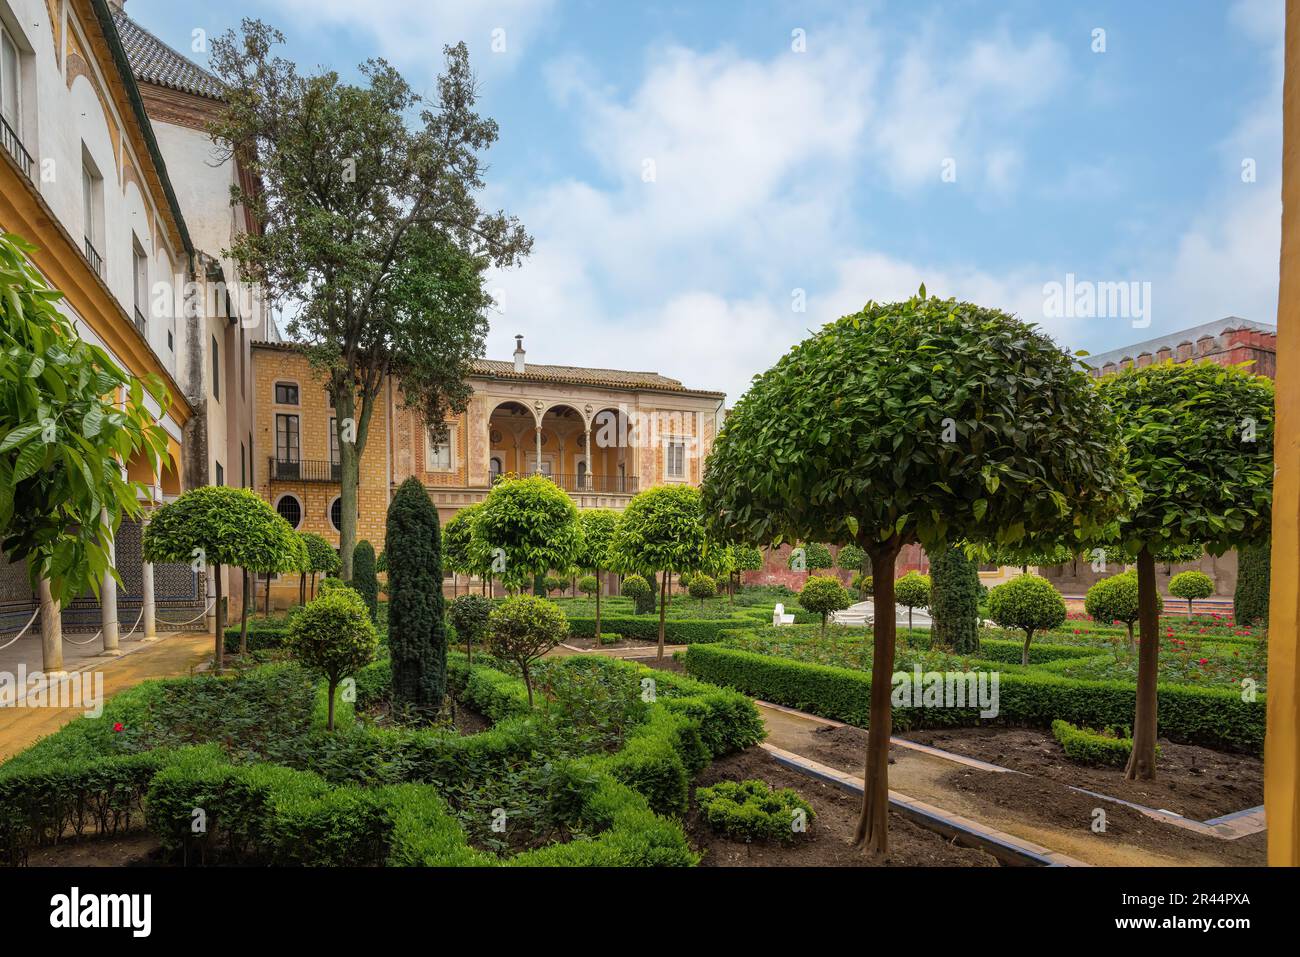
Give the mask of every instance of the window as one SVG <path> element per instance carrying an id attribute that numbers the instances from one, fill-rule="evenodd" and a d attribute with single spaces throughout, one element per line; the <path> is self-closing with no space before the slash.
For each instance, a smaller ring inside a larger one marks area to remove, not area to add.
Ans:
<path id="1" fill-rule="evenodd" d="M 16 136 L 21 136 L 20 62 L 18 48 L 7 30 L 0 26 L 0 114 Z"/>
<path id="2" fill-rule="evenodd" d="M 241 487 L 247 487 L 246 451 L 245 446 L 241 441 L 240 450 L 240 483 Z"/>
<path id="3" fill-rule="evenodd" d="M 341 533 L 341 498 L 336 497 L 333 501 L 330 508 L 330 520 L 335 530 Z"/>
<path id="4" fill-rule="evenodd" d="M 490 460 L 490 482 L 494 483 L 503 475 L 503 465 L 502 460 L 498 457 L 492 457 Z"/>
<path id="5" fill-rule="evenodd" d="M 302 506 L 299 500 L 293 495 L 283 495 L 276 503 L 276 509 L 279 515 L 295 530 L 299 527 L 302 517 Z"/>
<path id="6" fill-rule="evenodd" d="M 686 447 L 685 441 L 680 439 L 670 439 L 665 442 L 665 476 L 669 479 L 686 479 L 685 455 Z"/>
<path id="7" fill-rule="evenodd" d="M 329 421 L 329 459 L 331 466 L 339 466 L 341 463 L 341 457 L 337 424 L 337 418 L 331 417 Z"/>
<path id="8" fill-rule="evenodd" d="M 453 451 L 452 447 L 453 437 L 450 433 L 444 442 L 436 442 L 432 428 L 426 432 L 426 471 L 451 471 L 453 467 Z"/>
<path id="9" fill-rule="evenodd" d="M 275 404 L 299 405 L 299 391 L 297 383 L 277 382 L 275 385 Z"/>
<path id="10" fill-rule="evenodd" d="M 100 251 L 102 238 L 101 234 L 102 226 L 100 214 L 102 190 L 102 179 L 83 145 L 82 187 L 83 191 L 83 227 L 84 251 L 87 259 L 97 274 L 103 276 L 103 261 Z"/>
<path id="11" fill-rule="evenodd" d="M 221 486 L 225 485 L 223 465 L 218 461 L 215 465 L 215 485 Z"/>
<path id="12" fill-rule="evenodd" d="M 220 373 L 221 371 L 218 340 L 214 334 L 211 338 L 212 386 L 212 395 L 215 400 L 220 401 Z"/>
<path id="13" fill-rule="evenodd" d="M 587 464 L 585 460 L 579 460 L 577 464 L 577 472 L 578 488 L 582 489 L 586 488 L 587 470 Z"/>
<path id="14" fill-rule="evenodd" d="M 134 318 L 137 329 L 147 337 L 147 321 L 146 316 L 148 289 L 148 261 L 138 238 L 132 236 L 133 290 Z"/>
<path id="15" fill-rule="evenodd" d="M 281 413 L 276 415 L 276 459 L 280 462 L 298 463 L 300 455 L 299 415 Z"/>

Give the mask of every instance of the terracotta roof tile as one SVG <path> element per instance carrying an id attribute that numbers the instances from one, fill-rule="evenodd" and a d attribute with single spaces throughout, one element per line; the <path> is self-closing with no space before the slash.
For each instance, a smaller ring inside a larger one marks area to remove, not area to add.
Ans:
<path id="1" fill-rule="evenodd" d="M 224 98 L 222 86 L 216 77 L 172 48 L 133 20 L 123 10 L 113 10 L 113 19 L 132 70 L 138 81 L 164 87 L 198 96 L 219 100 Z"/>

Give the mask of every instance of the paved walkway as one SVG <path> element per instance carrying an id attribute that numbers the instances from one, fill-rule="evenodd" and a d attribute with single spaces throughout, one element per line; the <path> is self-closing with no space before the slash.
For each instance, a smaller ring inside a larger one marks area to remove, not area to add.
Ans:
<path id="1" fill-rule="evenodd" d="M 208 633 L 186 633 L 163 634 L 156 642 L 122 641 L 122 655 L 116 657 L 80 656 L 74 659 L 65 648 L 65 667 L 69 672 L 78 671 L 91 674 L 97 671 L 103 674 L 103 692 L 106 699 L 148 679 L 187 675 L 208 661 L 212 655 L 214 639 Z M 0 706 L 0 761 L 7 759 L 81 715 L 83 707 L 40 707 Z M 0 671 L 16 674 L 19 660 L 31 668 L 31 664 L 15 655 L 0 661 Z M 40 641 L 37 637 L 35 665 L 39 669 Z M 24 638 L 15 647 L 23 645 L 28 639 Z"/>
<path id="2" fill-rule="evenodd" d="M 874 605 L 872 600 L 865 600 L 852 605 L 847 609 L 833 613 L 832 620 L 838 624 L 856 626 L 868 625 L 874 618 Z M 930 629 L 933 620 L 925 609 L 918 608 L 911 611 L 911 627 L 919 629 Z M 895 606 L 897 627 L 907 627 L 909 619 L 907 607 Z"/>

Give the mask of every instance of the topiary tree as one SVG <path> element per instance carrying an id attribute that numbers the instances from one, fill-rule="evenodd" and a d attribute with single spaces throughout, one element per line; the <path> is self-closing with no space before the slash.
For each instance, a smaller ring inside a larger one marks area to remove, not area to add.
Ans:
<path id="1" fill-rule="evenodd" d="M 557 591 L 563 591 L 567 586 L 568 582 L 562 577 L 551 575 L 547 575 L 543 577 L 543 589 L 548 596 Z"/>
<path id="2" fill-rule="evenodd" d="M 300 580 L 300 604 L 305 604 L 308 599 L 306 588 L 307 573 L 311 575 L 311 597 L 315 598 L 316 588 L 316 578 L 318 574 L 333 575 L 340 570 L 341 560 L 337 549 L 321 536 L 310 532 L 300 532 L 299 536 L 306 551 L 306 565 L 301 569 L 302 573 Z"/>
<path id="3" fill-rule="evenodd" d="M 771 542 L 810 540 L 856 544 L 868 553 L 876 585 L 869 738 L 863 805 L 855 840 L 878 854 L 887 851 L 888 749 L 892 717 L 890 695 L 895 653 L 895 565 L 901 548 L 916 541 L 933 555 L 951 540 L 1018 542 L 1029 532 L 1094 536 L 1110 519 L 1126 493 L 1120 449 L 1111 441 L 1115 423 L 1080 364 L 1034 328 L 999 311 L 950 300 L 929 299 L 923 290 L 905 303 L 869 304 L 861 311 L 825 326 L 752 382 L 721 430 L 703 476 L 704 514 L 723 540 Z"/>
<path id="4" fill-rule="evenodd" d="M 929 605 L 932 583 L 930 577 L 919 572 L 912 571 L 896 580 L 894 584 L 894 591 L 895 603 L 908 608 L 908 630 L 913 628 L 913 609 L 925 607 Z"/>
<path id="5" fill-rule="evenodd" d="M 488 623 L 488 644 L 494 655 L 514 663 L 519 667 L 526 684 L 530 708 L 534 702 L 530 670 L 533 663 L 565 639 L 570 629 L 562 609 L 553 603 L 528 594 L 520 594 L 506 598 L 490 612 Z"/>
<path id="6" fill-rule="evenodd" d="M 816 572 L 834 567 L 834 561 L 829 550 L 826 545 L 814 542 L 801 544 L 793 548 L 787 562 L 789 568 L 798 571 L 805 571 L 811 574 Z"/>
<path id="7" fill-rule="evenodd" d="M 821 634 L 825 636 L 828 618 L 831 613 L 847 608 L 851 603 L 850 596 L 837 577 L 826 576 L 810 576 L 798 596 L 799 604 L 806 610 L 821 616 L 822 627 Z"/>
<path id="8" fill-rule="evenodd" d="M 1156 555 L 1164 549 L 1200 544 L 1213 556 L 1268 535 L 1272 501 L 1274 388 L 1271 381 L 1236 368 L 1206 363 L 1178 365 L 1163 363 L 1129 370 L 1101 379 L 1099 392 L 1118 420 L 1120 439 L 1127 449 L 1128 468 L 1141 495 L 1119 523 L 1119 547 L 1136 557 L 1140 609 L 1139 622 L 1140 644 L 1132 752 L 1125 774 L 1130 779 L 1152 779 L 1155 774 L 1159 629 L 1155 567 Z"/>
<path id="9" fill-rule="evenodd" d="M 601 635 L 601 599 L 600 576 L 612 567 L 610 550 L 620 517 L 618 513 L 608 509 L 587 509 L 580 512 L 579 519 L 582 544 L 579 566 L 591 571 L 596 581 L 594 592 L 596 600 L 595 640 L 599 646 Z"/>
<path id="10" fill-rule="evenodd" d="M 703 572 L 699 572 L 691 576 L 688 588 L 690 596 L 700 600 L 702 610 L 706 600 L 717 596 L 717 585 L 713 578 Z"/>
<path id="11" fill-rule="evenodd" d="M 594 575 L 586 575 L 581 577 L 578 583 L 578 589 L 585 595 L 590 596 L 595 595 L 599 605 L 600 582 Z M 597 634 L 599 634 L 599 629 L 597 626 Z"/>
<path id="12" fill-rule="evenodd" d="M 468 594 L 454 599 L 450 607 L 450 618 L 458 636 L 464 639 L 467 658 L 472 668 L 472 645 L 483 640 L 489 616 L 494 604 L 487 596 Z"/>
<path id="13" fill-rule="evenodd" d="M 470 555 L 473 511 L 473 506 L 457 511 L 442 528 L 443 560 L 444 570 L 453 572 L 453 599 L 456 597 L 459 573 L 471 574 L 472 562 Z"/>
<path id="14" fill-rule="evenodd" d="M 292 654 L 308 667 L 324 675 L 328 688 L 328 707 L 327 730 L 334 730 L 336 692 L 341 679 L 354 673 L 372 661 L 379 644 L 379 637 L 364 599 L 357 591 L 340 581 L 339 586 L 325 591 L 289 620 L 289 646 Z"/>
<path id="15" fill-rule="evenodd" d="M 581 548 L 581 534 L 578 523 L 578 512 L 569 496 L 545 476 L 537 475 L 524 478 L 504 478 L 493 487 L 471 518 L 470 557 L 475 566 L 495 569 L 510 590 L 517 591 L 534 578 L 546 575 L 551 569 L 564 570 L 574 566 Z"/>
<path id="16" fill-rule="evenodd" d="M 378 581 L 376 573 L 376 558 L 374 548 L 368 540 L 361 540 L 354 550 L 352 567 L 353 571 L 352 585 L 362 597 L 365 602 L 373 622 L 378 622 Z"/>
<path id="17" fill-rule="evenodd" d="M 1135 651 L 1133 627 L 1140 614 L 1137 573 L 1134 569 L 1098 581 L 1090 587 L 1085 597 L 1085 610 L 1093 619 L 1106 624 L 1118 621 L 1127 625 L 1129 652 Z M 1162 600 L 1157 594 L 1157 615 L 1162 608 Z"/>
<path id="18" fill-rule="evenodd" d="M 836 563 L 838 568 L 857 574 L 867 574 L 870 570 L 869 561 L 866 551 L 854 543 L 850 542 L 841 547 L 836 556 Z"/>
<path id="19" fill-rule="evenodd" d="M 621 593 L 634 601 L 635 614 L 645 614 L 653 607 L 653 590 L 644 577 L 638 574 L 628 574 L 623 579 L 621 587 Z"/>
<path id="20" fill-rule="evenodd" d="M 971 654 L 978 651 L 980 618 L 978 608 L 981 594 L 977 567 L 960 547 L 951 546 L 932 555 L 930 569 L 932 584 L 928 610 L 932 618 L 931 636 L 932 644 L 949 648 L 959 654 Z"/>
<path id="21" fill-rule="evenodd" d="M 733 560 L 733 573 L 735 580 L 735 587 L 738 588 L 742 586 L 743 573 L 747 571 L 758 571 L 762 569 L 765 563 L 762 551 L 756 546 L 738 543 L 732 546 Z"/>
<path id="22" fill-rule="evenodd" d="M 1059 627 L 1066 619 L 1067 610 L 1063 597 L 1047 580 L 1036 575 L 1023 574 L 991 589 L 988 598 L 989 617 L 1001 627 L 1023 631 L 1025 635 L 1022 651 L 1022 665 L 1028 665 L 1030 644 L 1035 633 Z"/>
<path id="23" fill-rule="evenodd" d="M 1238 549 L 1238 576 L 1234 596 L 1234 620 L 1240 625 L 1250 625 L 1261 621 L 1267 623 L 1269 616 L 1269 599 L 1271 572 L 1271 542 L 1267 539 L 1257 544 L 1248 544 Z"/>
<path id="24" fill-rule="evenodd" d="M 208 486 L 193 489 L 155 511 L 143 534 L 143 559 L 149 562 L 188 562 L 195 570 L 213 565 L 216 588 L 216 637 L 214 667 L 218 673 L 224 668 L 225 614 L 222 598 L 222 566 L 276 571 L 297 553 L 293 530 L 281 516 L 252 490 L 222 486 Z M 249 602 L 245 600 L 243 612 L 245 635 Z"/>
<path id="25" fill-rule="evenodd" d="M 703 560 L 707 542 L 704 531 L 699 490 L 688 485 L 652 487 L 638 494 L 629 502 L 618 525 L 611 548 L 612 560 L 624 571 L 647 573 L 663 573 L 660 595 L 660 617 L 658 635 L 657 661 L 662 662 L 665 640 L 666 597 L 668 582 L 674 570 L 696 569 Z"/>
<path id="26" fill-rule="evenodd" d="M 850 585 L 858 591 L 860 599 L 864 600 L 872 597 L 874 593 L 873 575 L 855 575 Z"/>
<path id="27" fill-rule="evenodd" d="M 1214 592 L 1214 582 L 1209 576 L 1200 571 L 1190 570 L 1179 573 L 1171 578 L 1168 585 L 1169 592 L 1172 596 L 1182 598 L 1187 601 L 1187 613 L 1189 620 L 1192 616 L 1192 608 L 1194 600 L 1210 597 Z"/>
<path id="28" fill-rule="evenodd" d="M 429 719 L 441 709 L 447 686 L 441 539 L 438 512 L 421 482 L 413 477 L 405 480 L 395 493 L 387 513 L 386 542 L 389 570 L 389 599 L 388 628 L 394 705 L 411 712 L 419 719 Z"/>

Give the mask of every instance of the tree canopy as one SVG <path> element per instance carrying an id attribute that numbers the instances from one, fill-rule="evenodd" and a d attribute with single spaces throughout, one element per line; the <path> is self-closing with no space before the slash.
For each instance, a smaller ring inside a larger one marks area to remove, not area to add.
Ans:
<path id="1" fill-rule="evenodd" d="M 517 589 L 537 575 L 543 575 L 551 569 L 566 571 L 576 563 L 581 545 L 578 512 L 571 498 L 546 476 L 536 475 L 523 478 L 505 478 L 493 487 L 472 517 L 471 560 L 478 568 L 498 568 L 497 558 L 504 560 L 498 574 L 506 586 Z"/>

